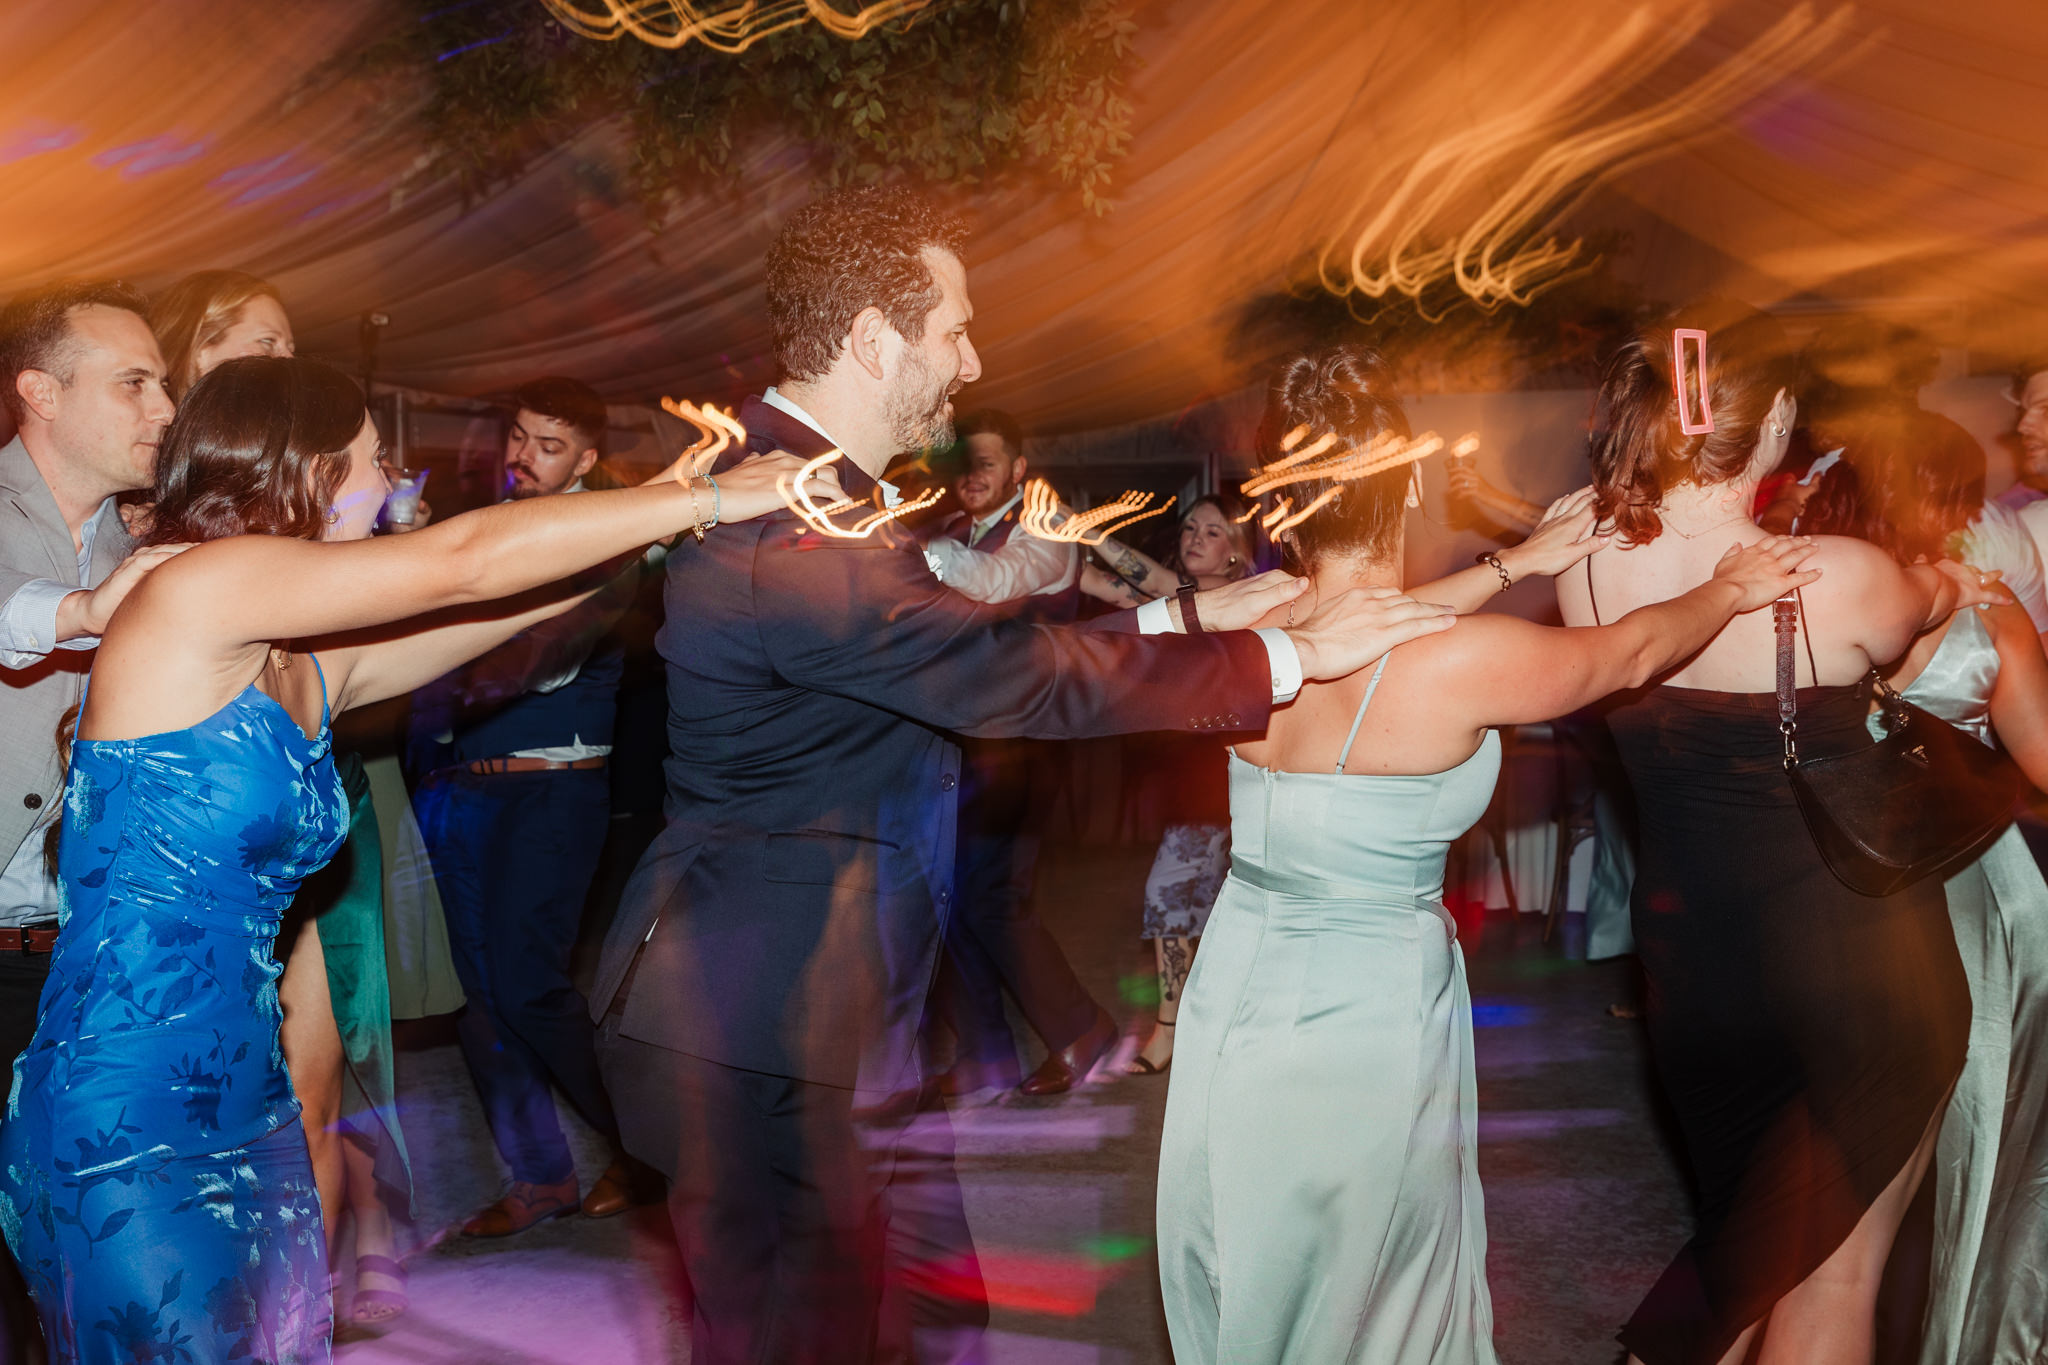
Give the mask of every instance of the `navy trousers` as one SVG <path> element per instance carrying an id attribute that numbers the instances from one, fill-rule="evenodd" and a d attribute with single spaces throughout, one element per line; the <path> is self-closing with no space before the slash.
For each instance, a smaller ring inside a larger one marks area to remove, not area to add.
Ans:
<path id="1" fill-rule="evenodd" d="M 443 903 L 452 954 L 468 1000 L 457 1033 L 500 1152 L 516 1181 L 550 1184 L 574 1178 L 575 1165 L 550 1095 L 550 1083 L 560 1088 L 590 1125 L 616 1144 L 619 1126 L 599 1074 L 587 1002 L 570 977 L 570 962 L 585 902 L 605 839 L 609 816 L 608 773 L 602 769 L 485 775 L 449 768 L 427 778 L 415 796 L 415 808 Z"/>
<path id="2" fill-rule="evenodd" d="M 1046 747 L 1030 740 L 966 740 L 962 746 L 965 759 L 956 848 L 955 900 L 935 989 L 934 1011 L 951 1026 L 957 1038 L 956 1058 L 977 1062 L 1000 1085 L 1018 1080 L 1017 1050 L 1003 1009 L 1005 987 L 1049 1051 L 1064 1049 L 1095 1023 L 1099 1006 L 1079 981 L 1060 947 L 1033 908 L 1032 895 L 1043 820 L 1050 788 Z"/>

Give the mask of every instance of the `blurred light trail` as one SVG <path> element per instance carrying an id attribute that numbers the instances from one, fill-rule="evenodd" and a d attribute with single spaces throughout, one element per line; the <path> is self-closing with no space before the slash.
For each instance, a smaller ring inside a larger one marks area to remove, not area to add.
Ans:
<path id="1" fill-rule="evenodd" d="M 1159 515 L 1170 509 L 1176 499 L 1169 496 L 1162 505 L 1148 509 L 1154 494 L 1128 491 L 1116 499 L 1084 512 L 1073 512 L 1061 507 L 1056 494 L 1044 479 L 1032 479 L 1026 484 L 1018 524 L 1027 534 L 1050 541 L 1098 547 L 1114 533 L 1143 520 Z"/>
<path id="2" fill-rule="evenodd" d="M 737 54 L 766 37 L 811 21 L 841 39 L 858 39 L 881 24 L 920 12 L 944 0 L 878 0 L 848 13 L 823 0 L 749 0 L 719 8 L 698 5 L 690 0 L 601 0 L 594 6 L 574 0 L 542 0 L 551 14 L 564 26 L 581 36 L 609 42 L 629 35 L 654 46 L 674 50 L 694 41 L 719 52 Z"/>
<path id="3" fill-rule="evenodd" d="M 932 488 L 919 496 L 873 512 L 848 527 L 841 526 L 831 518 L 858 507 L 868 505 L 857 499 L 845 498 L 823 506 L 818 505 L 804 485 L 826 465 L 841 458 L 844 452 L 835 448 L 805 463 L 794 477 L 784 476 L 778 480 L 778 489 L 786 505 L 815 530 L 830 537 L 845 539 L 867 539 L 887 523 L 933 505 L 944 496 L 945 488 Z"/>
<path id="4" fill-rule="evenodd" d="M 1680 55 L 1703 32 L 1710 12 L 1700 5 L 1674 18 L 1640 10 L 1560 76 L 1547 93 L 1499 117 L 1437 142 L 1409 163 L 1396 184 L 1377 179 L 1357 197 L 1346 221 L 1363 223 L 1323 250 L 1316 264 L 1322 286 L 1341 297 L 1382 299 L 1395 292 L 1419 302 L 1426 289 L 1447 280 L 1481 308 L 1529 304 L 1539 293 L 1592 266 L 1580 238 L 1561 242 L 1555 230 L 1595 187 L 1624 171 L 1666 157 L 1723 128 L 1738 112 L 1824 62 L 1849 55 L 1850 7 L 1818 20 L 1809 4 L 1799 4 L 1756 40 L 1646 109 L 1595 121 L 1615 92 Z M 1446 231 L 1445 222 L 1467 212 L 1475 201 L 1483 205 L 1459 230 Z"/>
<path id="5" fill-rule="evenodd" d="M 689 458 L 692 476 L 701 476 L 712 469 L 717 459 L 729 448 L 746 440 L 746 430 L 729 412 L 708 404 L 701 407 L 691 402 L 664 397 L 660 402 L 664 411 L 693 425 L 703 434 L 703 438 L 684 451 L 678 460 Z"/>

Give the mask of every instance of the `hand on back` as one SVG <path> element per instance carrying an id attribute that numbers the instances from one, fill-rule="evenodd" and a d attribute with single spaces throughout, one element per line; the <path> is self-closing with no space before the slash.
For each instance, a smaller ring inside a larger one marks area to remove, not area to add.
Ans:
<path id="1" fill-rule="evenodd" d="M 1715 581 L 1733 584 L 1741 592 L 1737 613 L 1752 612 L 1820 578 L 1819 568 L 1801 568 L 1816 550 L 1812 538 L 1774 536 L 1746 546 L 1732 545 L 1717 563 L 1712 576 Z"/>

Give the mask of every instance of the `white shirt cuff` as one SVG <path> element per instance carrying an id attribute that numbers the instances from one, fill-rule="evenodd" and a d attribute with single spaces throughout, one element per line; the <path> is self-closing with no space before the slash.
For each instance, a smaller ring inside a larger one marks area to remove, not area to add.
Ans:
<path id="1" fill-rule="evenodd" d="M 1303 685 L 1303 673 L 1298 652 L 1285 631 L 1277 628 L 1266 628 L 1254 631 L 1265 646 L 1268 656 L 1272 690 L 1272 703 L 1277 706 L 1293 701 Z M 1136 621 L 1141 635 L 1174 633 L 1167 598 L 1157 598 L 1136 608 Z"/>
<path id="2" fill-rule="evenodd" d="M 0 666 L 15 668 L 31 667 L 59 646 L 56 640 L 56 618 L 59 606 L 65 597 L 80 590 L 77 586 L 46 578 L 23 583 L 0 607 Z M 92 648 L 98 643 L 95 638 L 64 642 L 62 647 L 74 649 Z"/>
<path id="3" fill-rule="evenodd" d="M 1275 706 L 1293 701 L 1303 685 L 1303 672 L 1297 648 L 1283 629 L 1265 628 L 1254 631 L 1266 646 L 1271 671 L 1272 701 Z"/>

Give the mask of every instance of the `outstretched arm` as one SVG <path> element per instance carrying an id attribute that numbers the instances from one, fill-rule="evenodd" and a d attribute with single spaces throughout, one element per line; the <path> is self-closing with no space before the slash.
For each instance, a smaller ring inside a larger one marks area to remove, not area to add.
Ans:
<path id="1" fill-rule="evenodd" d="M 577 576 L 574 580 L 475 609 L 443 613 L 375 630 L 310 642 L 331 679 L 345 679 L 332 702 L 336 713 L 404 694 L 460 669 L 454 688 L 460 705 L 488 707 L 502 704 L 581 663 L 595 643 L 629 607 L 640 574 L 636 557 L 619 573 L 616 560 Z M 594 601 L 593 610 L 577 611 L 578 606 Z"/>
<path id="2" fill-rule="evenodd" d="M 1998 738 L 2037 789 L 2048 789 L 2048 657 L 2044 657 L 2041 641 L 2026 613 L 2014 605 L 1989 608 L 1984 614 L 1999 653 L 1999 668 L 1991 700 L 1991 721 Z"/>
<path id="3" fill-rule="evenodd" d="M 1431 656 L 1438 673 L 1431 686 L 1445 705 L 1470 718 L 1475 728 L 1549 720 L 1572 712 L 1614 692 L 1642 686 L 1675 667 L 1704 647 L 1735 615 L 1760 608 L 1819 577 L 1818 571 L 1801 567 L 1814 551 L 1810 541 L 1776 538 L 1728 552 L 1709 581 L 1676 598 L 1636 609 L 1608 626 L 1565 628 L 1539 626 L 1502 614 L 1485 614 L 1461 625 Z"/>
<path id="4" fill-rule="evenodd" d="M 262 650 L 275 641 L 308 640 L 371 630 L 535 591 L 696 524 L 707 513 L 703 493 L 666 478 L 639 488 L 586 492 L 510 503 L 473 512 L 404 536 L 332 544 L 250 534 L 199 546 L 158 567 L 131 593 L 111 624 L 97 656 L 93 708 L 101 734 L 145 734 L 192 723 L 246 686 Z M 345 645 L 323 658 L 331 701 L 359 705 L 439 674 L 573 604 L 567 600 L 509 604 L 456 621 L 448 618 L 421 623 L 431 629 L 452 626 L 415 652 L 403 632 Z M 724 520 L 757 517 L 783 505 L 776 481 L 794 475 L 803 462 L 779 453 L 743 463 L 719 476 Z M 365 663 L 389 666 L 357 687 L 350 674 Z"/>
<path id="5" fill-rule="evenodd" d="M 1503 571 L 1513 583 L 1528 577 L 1554 577 L 1608 545 L 1610 537 L 1594 533 L 1593 490 L 1588 487 L 1554 501 L 1522 543 L 1499 551 L 1500 571 L 1485 563 L 1408 590 L 1421 600 L 1445 604 L 1461 615 L 1477 611 L 1506 587 L 1500 575 Z"/>

